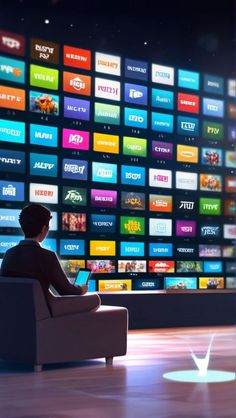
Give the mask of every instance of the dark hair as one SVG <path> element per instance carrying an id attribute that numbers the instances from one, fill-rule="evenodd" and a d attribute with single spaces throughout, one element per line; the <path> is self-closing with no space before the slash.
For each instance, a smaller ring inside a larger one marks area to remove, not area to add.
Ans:
<path id="1" fill-rule="evenodd" d="M 19 216 L 19 222 L 24 233 L 26 238 L 33 238 L 37 236 L 41 231 L 44 225 L 45 226 L 49 226 L 49 222 L 52 217 L 51 214 L 50 210 L 45 207 L 45 206 L 38 204 L 31 204 L 23 208 Z"/>

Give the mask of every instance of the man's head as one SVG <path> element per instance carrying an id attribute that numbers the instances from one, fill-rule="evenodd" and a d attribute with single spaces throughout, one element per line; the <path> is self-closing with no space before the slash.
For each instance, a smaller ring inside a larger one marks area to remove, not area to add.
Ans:
<path id="1" fill-rule="evenodd" d="M 19 222 L 26 238 L 35 238 L 42 234 L 42 239 L 39 239 L 41 242 L 45 237 L 48 231 L 50 218 L 52 218 L 51 213 L 45 206 L 38 204 L 30 204 L 22 209 L 19 218 Z"/>

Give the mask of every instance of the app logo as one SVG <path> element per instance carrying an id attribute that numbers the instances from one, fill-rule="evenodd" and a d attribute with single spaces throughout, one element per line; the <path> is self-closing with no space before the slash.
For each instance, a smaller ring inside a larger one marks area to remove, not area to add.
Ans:
<path id="1" fill-rule="evenodd" d="M 50 177 L 57 177 L 58 167 L 57 169 L 58 157 L 55 155 L 50 155 L 34 153 L 30 153 L 30 175 L 36 175 Z"/>
<path id="2" fill-rule="evenodd" d="M 175 208 L 177 212 L 187 214 L 191 214 L 195 212 L 196 212 L 196 204 L 197 200 L 196 197 L 192 197 L 181 195 L 181 196 L 179 195 L 175 197 Z"/>
<path id="3" fill-rule="evenodd" d="M 188 172 L 188 174 L 186 177 L 186 172 L 176 171 L 176 188 L 178 189 L 193 190 L 197 190 L 198 184 L 197 186 L 198 181 L 198 177 L 197 173 L 192 173 Z"/>
<path id="4" fill-rule="evenodd" d="M 207 98 L 203 98 L 203 115 L 217 117 L 223 118 L 224 116 L 224 101 Z"/>
<path id="5" fill-rule="evenodd" d="M 174 261 L 164 260 L 159 261 L 157 260 L 150 260 L 148 264 L 148 271 L 151 273 L 174 273 L 175 271 L 175 263 Z"/>
<path id="6" fill-rule="evenodd" d="M 90 243 L 90 255 L 93 256 L 115 256 L 116 254 L 116 241 L 107 241 L 101 240 L 103 241 L 95 240 L 91 240 Z"/>
<path id="7" fill-rule="evenodd" d="M 86 206 L 87 204 L 87 194 L 86 189 L 80 188 L 75 187 L 63 186 L 62 196 L 62 200 L 63 204 L 74 205 L 82 206 Z"/>
<path id="8" fill-rule="evenodd" d="M 198 148 L 196 147 L 189 146 L 177 144 L 177 161 L 189 163 L 198 163 Z"/>
<path id="9" fill-rule="evenodd" d="M 30 197 L 29 198 L 30 202 L 42 203 L 53 204 L 57 204 L 58 202 L 58 185 L 40 184 L 34 183 L 30 183 L 29 195 Z"/>
<path id="10" fill-rule="evenodd" d="M 64 97 L 64 117 L 82 120 L 89 121 L 90 117 L 90 102 L 86 100 L 72 98 L 70 97 Z"/>
<path id="11" fill-rule="evenodd" d="M 142 242 L 129 242 L 121 241 L 120 244 L 120 255 L 122 256 L 126 256 L 139 257 L 143 257 L 144 255 L 144 243 Z"/>
<path id="12" fill-rule="evenodd" d="M 25 143 L 25 123 L 21 122 L 17 122 L 9 120 L 0 119 L 0 141 L 10 142 L 15 143 L 21 143 L 21 144 Z"/>
<path id="13" fill-rule="evenodd" d="M 221 246 L 219 245 L 199 245 L 199 257 L 211 257 L 213 258 L 217 257 L 221 257 Z"/>
<path id="14" fill-rule="evenodd" d="M 186 117 L 182 116 L 177 116 L 177 133 L 180 135 L 190 136 L 194 136 L 194 137 L 199 135 L 199 120 L 195 118 Z"/>
<path id="15" fill-rule="evenodd" d="M 24 201 L 25 199 L 24 183 L 22 182 L 18 182 L 6 181 L 0 180 L 0 200 L 3 201 Z"/>
<path id="16" fill-rule="evenodd" d="M 91 205 L 92 207 L 111 208 L 116 208 L 117 206 L 117 191 L 109 190 L 108 190 L 91 189 Z"/>
<path id="17" fill-rule="evenodd" d="M 173 158 L 173 144 L 168 142 L 154 141 L 152 141 L 152 158 L 155 159 L 168 160 L 172 160 Z"/>
<path id="18" fill-rule="evenodd" d="M 92 181 L 99 182 L 109 183 L 113 183 L 116 184 L 117 182 L 117 166 L 116 164 L 112 164 L 102 163 L 92 162 Z"/>
<path id="19" fill-rule="evenodd" d="M 174 108 L 174 93 L 170 91 L 165 90 L 157 89 L 152 88 L 152 107 L 155 107 L 163 109 L 168 109 L 173 110 Z"/>
<path id="20" fill-rule="evenodd" d="M 196 221 L 184 220 L 177 220 L 176 223 L 176 236 L 187 237 L 195 237 L 196 235 Z"/>
<path id="21" fill-rule="evenodd" d="M 111 55 L 98 52 L 96 52 L 95 55 L 95 71 L 98 72 L 115 75 L 120 76 L 121 74 L 121 58 L 118 56 Z"/>
<path id="22" fill-rule="evenodd" d="M 126 155 L 137 156 L 142 157 L 146 157 L 147 155 L 147 141 L 146 139 L 131 137 L 125 137 L 127 136 L 123 137 L 123 154 Z"/>
<path id="23" fill-rule="evenodd" d="M 59 96 L 52 94 L 38 92 L 34 91 L 30 91 L 30 101 L 29 105 L 30 111 L 47 115 L 51 115 L 58 116 L 59 114 Z"/>
<path id="24" fill-rule="evenodd" d="M 199 289 L 223 289 L 224 287 L 224 278 L 222 277 L 199 277 Z"/>
<path id="25" fill-rule="evenodd" d="M 236 177 L 234 176 L 225 176 L 225 191 L 228 193 L 235 193 L 236 191 Z"/>
<path id="26" fill-rule="evenodd" d="M 139 210 L 145 210 L 145 195 L 144 193 L 130 192 L 123 192 L 122 190 L 121 195 L 121 207 L 122 209 Z"/>
<path id="27" fill-rule="evenodd" d="M 25 90 L 13 88 L 1 85 L 0 88 L 0 107 L 5 108 L 19 110 L 25 111 Z"/>
<path id="28" fill-rule="evenodd" d="M 178 93 L 178 97 L 177 101 L 178 105 L 178 111 L 180 111 L 198 114 L 199 112 L 199 96 L 186 94 L 182 93 Z"/>
<path id="29" fill-rule="evenodd" d="M 30 67 L 30 84 L 33 86 L 41 88 L 45 88 L 53 90 L 58 90 L 58 86 L 59 78 L 58 80 L 59 72 L 59 71 L 55 69 L 49 68 L 44 67 L 31 64 Z"/>
<path id="30" fill-rule="evenodd" d="M 144 81 L 147 81 L 148 79 L 148 63 L 146 62 L 129 59 L 125 59 L 125 77 L 127 77 Z"/>
<path id="31" fill-rule="evenodd" d="M 172 257 L 173 255 L 173 244 L 171 243 L 149 243 L 149 256 L 154 257 Z"/>
<path id="32" fill-rule="evenodd" d="M 88 150 L 89 148 L 89 133 L 88 131 L 84 131 L 69 129 L 63 128 L 62 133 L 63 131 L 63 140 L 62 144 L 63 148 L 73 149 L 84 150 Z"/>
<path id="33" fill-rule="evenodd" d="M 30 124 L 30 144 L 52 147 L 57 147 L 58 141 L 58 129 L 57 127 L 41 125 L 34 124 Z"/>
<path id="34" fill-rule="evenodd" d="M 124 99 L 125 101 L 130 103 L 143 105 L 147 105 L 147 87 L 145 86 L 134 84 L 125 83 L 125 95 Z"/>
<path id="35" fill-rule="evenodd" d="M 161 212 L 172 212 L 172 205 L 173 207 L 172 200 L 172 196 L 150 194 L 149 197 L 149 209 L 150 211 Z"/>
<path id="36" fill-rule="evenodd" d="M 84 49 L 76 48 L 69 46 L 65 45 L 64 48 L 64 65 L 72 67 L 81 68 L 86 70 L 90 70 L 91 68 L 91 51 Z"/>
<path id="37" fill-rule="evenodd" d="M 21 211 L 17 209 L 9 209 L 3 208 L 5 209 L 0 209 L 0 227 L 20 228 L 19 221 L 19 216 Z"/>
<path id="38" fill-rule="evenodd" d="M 161 280 L 159 279 L 138 279 L 136 278 L 132 283 L 132 290 L 157 290 L 162 288 Z"/>
<path id="39" fill-rule="evenodd" d="M 78 180 L 87 180 L 88 176 L 88 162 L 83 160 L 67 159 L 63 159 L 62 166 L 62 177 L 64 178 Z"/>
<path id="40" fill-rule="evenodd" d="M 94 233 L 100 233 L 105 234 L 115 233 L 116 231 L 116 216 L 114 215 L 109 215 L 91 214 L 90 221 L 90 231 Z"/>
<path id="41" fill-rule="evenodd" d="M 143 167 L 122 165 L 121 168 L 121 184 L 135 185 L 140 186 L 145 186 L 145 168 Z"/>
<path id="42" fill-rule="evenodd" d="M 152 112 L 151 115 L 151 122 L 152 130 L 160 132 L 173 133 L 174 120 L 174 116 L 172 115 L 160 113 Z"/>
<path id="43" fill-rule="evenodd" d="M 164 219 L 150 218 L 149 221 L 149 235 L 152 236 L 171 236 L 172 234 L 172 220 L 170 219 Z"/>
<path id="44" fill-rule="evenodd" d="M 202 134 L 204 139 L 217 140 L 223 140 L 224 136 L 224 126 L 223 124 L 207 121 L 203 121 L 203 125 Z"/>
<path id="45" fill-rule="evenodd" d="M 221 261 L 204 261 L 204 273 L 222 273 L 223 266 Z"/>
<path id="46" fill-rule="evenodd" d="M 154 187 L 171 188 L 172 186 L 172 171 L 168 170 L 154 169 L 149 169 L 149 186 Z"/>
<path id="47" fill-rule="evenodd" d="M 0 56 L 0 63 L 1 61 L 0 68 L 0 79 L 7 81 L 20 83 L 24 83 L 25 81 L 25 63 L 22 61 L 12 59 L 4 57 L 5 56 Z"/>
<path id="48" fill-rule="evenodd" d="M 25 172 L 25 154 L 24 152 L 9 150 L 4 149 L 0 149 L 0 171 L 6 172 L 23 173 Z"/>
<path id="49" fill-rule="evenodd" d="M 221 213 L 221 199 L 202 198 L 201 196 L 199 203 L 199 213 L 202 215 L 220 215 Z"/>
<path id="50" fill-rule="evenodd" d="M 236 216 L 236 203 L 235 199 L 224 199 L 224 215 L 229 217 Z"/>
<path id="51" fill-rule="evenodd" d="M 51 63 L 54 64 L 58 64 L 59 62 L 59 44 L 51 42 L 33 38 L 31 40 L 31 58 L 35 60 L 38 60 Z"/>
<path id="52" fill-rule="evenodd" d="M 17 245 L 23 238 L 22 236 L 18 235 L 10 235 L 12 236 L 6 235 L 0 235 L 0 253 L 2 254 L 6 252 L 9 249 Z"/>
<path id="53" fill-rule="evenodd" d="M 98 283 L 98 289 L 100 292 L 104 292 L 109 291 L 107 292 L 124 291 L 131 291 L 132 289 L 132 280 L 125 279 L 119 280 L 115 280 L 111 279 L 109 280 L 99 280 Z"/>
<path id="54" fill-rule="evenodd" d="M 85 251 L 85 249 L 84 240 L 68 239 L 60 239 L 60 246 L 59 251 L 60 255 L 84 255 Z"/>
<path id="55" fill-rule="evenodd" d="M 204 191 L 221 192 L 222 190 L 222 177 L 221 175 L 205 174 L 200 174 L 200 190 Z"/>
<path id="56" fill-rule="evenodd" d="M 99 103 L 95 102 L 95 108 L 94 121 L 99 123 L 115 125 L 119 125 L 120 123 L 120 106 L 116 106 L 102 103 Z"/>
<path id="57" fill-rule="evenodd" d="M 125 126 L 147 129 L 147 111 L 138 109 L 124 107 L 124 122 Z"/>
<path id="58" fill-rule="evenodd" d="M 152 82 L 162 84 L 173 86 L 174 84 L 174 69 L 173 67 L 169 67 L 156 64 L 152 64 Z"/>
<path id="59" fill-rule="evenodd" d="M 184 244 L 179 245 L 181 246 L 177 246 L 176 251 L 176 256 L 182 258 L 192 258 L 196 256 L 196 246 L 194 245 Z"/>
<path id="60" fill-rule="evenodd" d="M 229 79 L 228 82 L 228 96 L 232 97 L 236 97 L 236 80 L 234 79 Z"/>
<path id="61" fill-rule="evenodd" d="M 164 285 L 165 289 L 179 290 L 190 289 L 197 289 L 197 278 L 195 277 L 165 277 L 164 280 Z"/>
<path id="62" fill-rule="evenodd" d="M 120 82 L 96 77 L 95 80 L 95 97 L 100 98 L 104 98 L 110 100 L 120 101 Z"/>
<path id="63" fill-rule="evenodd" d="M 118 154 L 119 152 L 119 137 L 118 135 L 114 135 L 99 133 L 95 132 L 93 135 L 93 150 L 99 152 L 103 152 L 107 153 Z"/>
<path id="64" fill-rule="evenodd" d="M 178 72 L 178 86 L 181 87 L 195 90 L 199 90 L 199 85 L 200 77 L 199 73 L 190 71 L 183 70 L 179 69 Z"/>
<path id="65" fill-rule="evenodd" d="M 205 74 L 204 77 L 204 91 L 208 93 L 223 95 L 224 91 L 224 82 L 223 78 L 214 76 L 213 75 Z"/>
<path id="66" fill-rule="evenodd" d="M 203 262 L 201 261 L 177 261 L 176 264 L 176 271 L 179 273 L 194 273 L 203 272 Z"/>
<path id="67" fill-rule="evenodd" d="M 203 165 L 214 166 L 214 167 L 217 166 L 217 167 L 222 166 L 223 152 L 221 149 L 211 148 L 202 148 L 201 151 L 201 162 Z"/>
<path id="68" fill-rule="evenodd" d="M 224 224 L 223 227 L 223 237 L 226 239 L 236 239 L 236 225 L 234 224 Z"/>
<path id="69" fill-rule="evenodd" d="M 225 166 L 231 168 L 236 168 L 236 152 L 234 151 L 226 151 L 225 154 Z"/>
<path id="70" fill-rule="evenodd" d="M 86 214 L 84 213 L 64 212 L 62 212 L 62 222 L 61 227 L 62 231 L 71 231 L 86 232 Z"/>
<path id="71" fill-rule="evenodd" d="M 10 32 L 0 30 L 0 51 L 16 55 L 23 56 L 25 53 L 25 37 L 21 35 Z"/>
<path id="72" fill-rule="evenodd" d="M 123 234 L 142 235 L 146 234 L 145 233 L 145 218 L 141 217 L 137 217 L 121 216 L 120 219 L 120 233 Z"/>
<path id="73" fill-rule="evenodd" d="M 70 93 L 89 96 L 91 95 L 91 77 L 89 76 L 84 75 L 75 73 L 67 72 L 63 71 L 63 90 Z"/>
<path id="74" fill-rule="evenodd" d="M 236 107 L 235 103 L 228 103 L 227 108 L 227 110 L 228 118 L 232 119 L 236 119 Z"/>
<path id="75" fill-rule="evenodd" d="M 200 234 L 202 238 L 219 238 L 220 236 L 220 225 L 214 224 L 202 224 L 200 227 Z"/>

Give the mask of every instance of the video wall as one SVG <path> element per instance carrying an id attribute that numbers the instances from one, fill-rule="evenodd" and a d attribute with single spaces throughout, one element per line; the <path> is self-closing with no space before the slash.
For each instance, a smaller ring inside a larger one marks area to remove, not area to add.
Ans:
<path id="1" fill-rule="evenodd" d="M 30 202 L 43 203 L 53 212 L 49 234 L 42 246 L 56 252 L 69 279 L 73 280 L 79 268 L 90 268 L 93 273 L 89 291 L 105 292 L 174 289 L 235 289 L 236 192 L 236 80 L 212 73 L 172 66 L 157 59 L 153 62 L 140 60 L 132 55 L 125 57 L 109 52 L 89 50 L 78 44 L 64 45 L 51 40 L 31 38 L 0 29 L 0 255 L 23 239 L 18 220 L 20 209 Z"/>

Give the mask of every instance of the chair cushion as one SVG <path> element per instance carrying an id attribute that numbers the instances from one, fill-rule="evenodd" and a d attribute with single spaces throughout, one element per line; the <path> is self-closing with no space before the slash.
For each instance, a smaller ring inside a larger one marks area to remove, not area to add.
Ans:
<path id="1" fill-rule="evenodd" d="M 82 296 L 74 295 L 58 296 L 50 295 L 49 299 L 49 303 L 52 314 L 52 317 L 62 316 L 74 314 L 78 313 L 91 311 L 95 311 L 100 307 L 101 301 L 99 295 L 95 293 L 91 293 Z"/>

